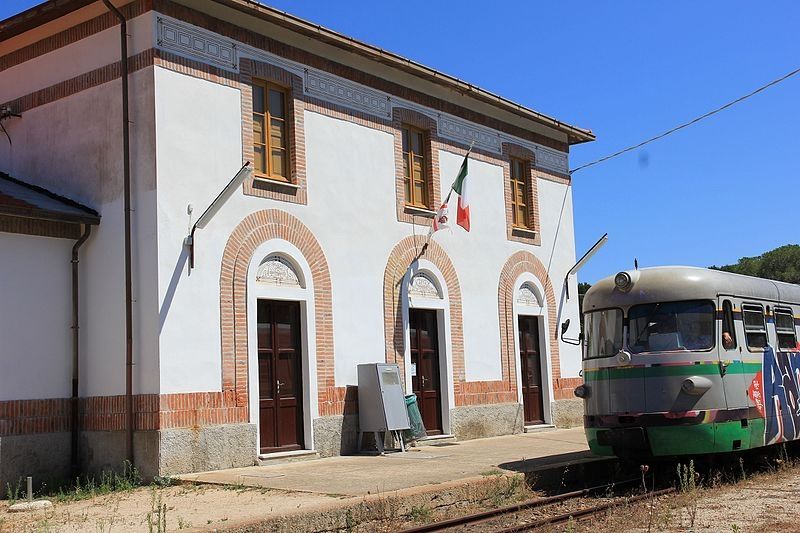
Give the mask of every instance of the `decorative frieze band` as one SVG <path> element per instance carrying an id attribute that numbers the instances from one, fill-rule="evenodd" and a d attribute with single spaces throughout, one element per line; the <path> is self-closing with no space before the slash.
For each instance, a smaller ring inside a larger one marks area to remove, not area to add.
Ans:
<path id="1" fill-rule="evenodd" d="M 157 48 L 191 59 L 212 64 L 226 70 L 238 73 L 240 59 L 247 58 L 277 66 L 303 77 L 303 92 L 310 96 L 382 118 L 391 118 L 394 107 L 419 110 L 437 121 L 439 136 L 467 145 L 473 145 L 478 148 L 493 153 L 502 154 L 502 142 L 511 142 L 529 149 L 536 154 L 536 166 L 562 174 L 568 174 L 568 159 L 565 153 L 464 120 L 445 113 L 436 112 L 400 98 L 346 79 L 278 56 L 245 44 L 223 38 L 211 31 L 164 16 L 157 16 Z"/>
<path id="2" fill-rule="evenodd" d="M 215 38 L 211 32 L 201 31 L 197 28 L 172 20 L 165 20 L 161 17 L 157 18 L 157 46 L 163 49 L 181 55 L 187 55 L 192 59 L 201 60 L 223 68 L 238 70 L 237 44 L 221 38 Z"/>

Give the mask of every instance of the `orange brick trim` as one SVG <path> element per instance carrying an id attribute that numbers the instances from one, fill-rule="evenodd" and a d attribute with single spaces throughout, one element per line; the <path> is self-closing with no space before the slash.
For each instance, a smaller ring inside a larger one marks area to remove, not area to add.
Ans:
<path id="1" fill-rule="evenodd" d="M 463 382 L 460 393 L 456 395 L 456 405 L 461 406 L 468 406 L 483 405 L 503 403 L 518 403 L 518 397 L 515 383 L 512 389 L 507 381 L 485 381 Z"/>
<path id="2" fill-rule="evenodd" d="M 515 283 L 518 277 L 525 272 L 533 274 L 540 282 L 544 288 L 547 308 L 549 328 L 547 332 L 546 341 L 550 347 L 551 361 L 551 372 L 550 379 L 555 381 L 560 378 L 560 362 L 557 332 L 558 328 L 556 309 L 556 303 L 553 287 L 545 267 L 534 255 L 526 251 L 520 251 L 515 253 L 507 260 L 501 272 L 499 281 L 498 294 L 500 333 L 501 339 L 501 359 L 503 380 L 516 389 L 516 367 L 517 357 L 514 339 L 514 320 L 513 305 L 515 293 L 518 288 Z"/>
<path id="3" fill-rule="evenodd" d="M 0 215 L 0 232 L 70 239 L 78 239 L 81 234 L 81 228 L 79 224 L 74 224 L 62 222 L 24 218 L 20 217 Z"/>
<path id="4" fill-rule="evenodd" d="M 319 417 L 330 416 L 358 414 L 358 398 L 356 385 L 347 387 L 327 387 L 323 390 L 319 390 Z"/>
<path id="5" fill-rule="evenodd" d="M 311 53 L 221 20 L 168 0 L 153 0 L 155 10 L 164 14 L 200 27 L 206 28 L 216 33 L 287 59 L 307 65 L 435 110 L 444 112 L 484 126 L 564 152 L 569 152 L 569 144 L 480 113 L 467 108 L 415 90 L 354 68 L 337 63 L 328 58 Z"/>
<path id="6" fill-rule="evenodd" d="M 396 170 L 396 193 L 397 215 L 398 221 L 412 223 L 431 224 L 425 219 L 433 217 L 422 214 L 411 208 L 406 207 L 405 197 L 403 149 L 401 128 L 405 123 L 425 131 L 426 136 L 425 157 L 427 162 L 428 190 L 428 197 L 430 201 L 429 210 L 436 210 L 441 203 L 441 192 L 439 172 L 439 152 L 441 145 L 438 133 L 436 120 L 422 113 L 409 109 L 394 107 L 393 112 L 392 123 L 394 130 L 394 143 Z"/>
<path id="7" fill-rule="evenodd" d="M 541 245 L 540 222 L 540 212 L 539 212 L 537 175 L 534 171 L 536 160 L 534 152 L 522 146 L 506 142 L 502 144 L 504 192 L 506 208 L 506 214 L 507 236 L 508 240 L 537 246 Z M 529 178 L 529 185 L 526 194 L 532 226 L 528 231 L 514 227 L 513 223 L 511 177 L 511 157 L 524 161 L 527 174 Z"/>
<path id="8" fill-rule="evenodd" d="M 572 181 L 570 174 L 565 174 L 559 173 L 555 171 L 536 166 L 532 167 L 538 174 L 538 178 L 541 179 L 565 185 L 570 185 Z"/>
<path id="9" fill-rule="evenodd" d="M 141 431 L 175 428 L 184 428 L 248 422 L 247 407 L 235 406 L 235 394 L 231 392 L 196 392 L 198 393 L 146 394 L 134 395 L 134 430 Z M 0 436 L 71 431 L 71 399 L 67 398 L 36 400 L 17 400 L 0 402 Z M 126 428 L 125 395 L 79 398 L 79 426 L 82 431 L 121 431 Z"/>
<path id="10" fill-rule="evenodd" d="M 70 399 L 22 400 L 4 401 L 0 402 L 0 437 L 4 436 L 30 434 L 50 432 L 62 432 L 69 431 L 71 427 L 71 420 Z"/>
<path id="11" fill-rule="evenodd" d="M 333 62 L 328 59 L 282 43 L 167 0 L 137 0 L 121 8 L 127 20 L 153 10 L 208 29 L 226 37 L 240 41 L 285 58 L 299 62 L 439 111 L 445 112 L 488 127 L 564 152 L 570 151 L 568 144 L 482 114 L 469 109 L 414 90 L 353 68 Z M 109 12 L 99 16 L 0 57 L 0 72 L 11 67 L 73 43 L 116 25 L 117 21 Z M 88 85 L 80 90 L 94 85 Z"/>
<path id="12" fill-rule="evenodd" d="M 88 89 L 120 78 L 120 65 L 118 61 L 43 89 L 36 91 L 2 104 L 4 106 L 9 106 L 14 112 L 21 113 L 29 110 L 58 100 Z M 129 73 L 131 73 L 153 65 L 155 53 L 154 49 L 149 49 L 128 58 Z"/>
<path id="13" fill-rule="evenodd" d="M 20 48 L 0 57 L 0 72 L 14 66 L 30 60 L 68 45 L 112 27 L 118 26 L 119 22 L 115 15 L 109 11 L 101 15 L 55 34 L 29 45 Z M 127 21 L 152 10 L 152 0 L 137 0 L 119 8 Z"/>
<path id="14" fill-rule="evenodd" d="M 329 117 L 347 121 L 362 126 L 393 134 L 395 133 L 395 129 L 391 120 L 385 119 L 363 112 L 358 111 L 333 103 L 322 100 L 313 97 L 305 96 L 305 106 L 306 110 L 318 113 Z"/>
<path id="15" fill-rule="evenodd" d="M 311 268 L 314 289 L 318 388 L 321 393 L 334 385 L 333 318 L 330 274 L 324 252 L 310 230 L 300 221 L 288 213 L 277 209 L 257 211 L 243 219 L 230 235 L 222 259 L 220 279 L 221 342 L 222 356 L 222 384 L 223 392 L 235 391 L 236 406 L 247 408 L 248 399 L 247 271 L 255 249 L 265 241 L 276 238 L 286 240 L 298 248 Z"/>
<path id="16" fill-rule="evenodd" d="M 239 76 L 228 71 L 197 61 L 189 59 L 162 50 L 154 49 L 154 64 L 161 67 L 171 70 L 175 72 L 234 88 L 239 88 Z"/>
<path id="17" fill-rule="evenodd" d="M 423 239 L 410 236 L 401 240 L 390 253 L 384 273 L 384 305 L 385 351 L 386 362 L 398 364 L 404 377 L 405 334 L 403 326 L 402 305 L 402 282 L 409 268 L 418 258 L 424 258 L 432 262 L 442 273 L 448 294 L 450 307 L 451 346 L 449 355 L 452 359 L 453 381 L 457 398 L 465 378 L 461 290 L 458 278 L 452 262 L 442 247 L 432 240 L 423 251 Z"/>
<path id="18" fill-rule="evenodd" d="M 156 397 L 157 401 L 158 429 L 199 427 L 249 422 L 247 406 L 240 406 L 236 404 L 236 394 L 232 391 L 214 392 L 205 392 L 166 394 Z"/>
<path id="19" fill-rule="evenodd" d="M 241 92 L 242 130 L 242 156 L 244 161 L 254 161 L 253 137 L 252 80 L 256 78 L 275 83 L 288 89 L 288 124 L 291 183 L 287 184 L 254 178 L 244 184 L 244 194 L 307 205 L 306 161 L 305 152 L 303 79 L 286 70 L 268 64 L 247 59 L 241 59 L 240 66 L 239 87 Z"/>
<path id="20" fill-rule="evenodd" d="M 573 377 L 571 378 L 561 378 L 554 380 L 554 400 L 575 399 L 574 392 L 573 394 L 574 389 L 583 383 L 583 378 L 579 377 Z"/>

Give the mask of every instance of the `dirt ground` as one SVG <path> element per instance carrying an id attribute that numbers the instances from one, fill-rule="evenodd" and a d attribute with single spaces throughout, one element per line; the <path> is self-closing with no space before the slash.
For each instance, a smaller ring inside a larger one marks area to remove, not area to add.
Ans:
<path id="1" fill-rule="evenodd" d="M 228 488 L 205 485 L 182 485 L 164 488 L 145 487 L 79 501 L 55 503 L 51 510 L 21 513 L 8 513 L 8 501 L 0 501 L 0 532 L 84 532 L 99 533 L 116 532 L 159 531 L 158 522 L 164 520 L 168 531 L 184 529 L 211 529 L 223 527 L 232 522 L 259 518 L 269 514 L 282 514 L 302 511 L 304 507 L 316 507 L 337 502 L 334 496 L 258 489 Z"/>
<path id="2" fill-rule="evenodd" d="M 146 487 L 78 501 L 55 501 L 53 509 L 28 513 L 8 513 L 8 501 L 0 502 L 0 532 L 97 532 L 201 530 L 226 529 L 238 523 L 255 522 L 270 515 L 292 515 L 309 510 L 332 509 L 352 503 L 354 499 L 328 495 L 237 487 L 224 487 L 205 485 L 180 485 L 169 487 Z M 753 532 L 757 533 L 800 532 L 800 466 L 752 475 L 732 483 L 710 483 L 705 481 L 695 490 L 628 507 L 617 508 L 601 517 L 555 528 L 551 531 L 587 532 L 610 531 L 626 532 L 667 531 Z M 444 517 L 418 511 L 417 520 L 354 524 L 357 531 L 394 529 Z M 461 513 L 476 511 L 468 506 Z"/>
<path id="3" fill-rule="evenodd" d="M 646 502 L 628 508 L 616 509 L 605 516 L 592 521 L 573 524 L 553 530 L 590 532 L 605 531 L 632 532 L 655 531 L 701 531 L 738 533 L 742 532 L 755 533 L 800 532 L 800 466 L 750 476 L 735 483 L 698 488 L 693 491 L 659 499 L 652 506 Z"/>

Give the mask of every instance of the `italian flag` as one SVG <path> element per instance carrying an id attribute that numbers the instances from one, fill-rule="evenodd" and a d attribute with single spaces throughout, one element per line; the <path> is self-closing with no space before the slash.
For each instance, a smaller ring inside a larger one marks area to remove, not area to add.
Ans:
<path id="1" fill-rule="evenodd" d="M 468 194 L 466 180 L 468 169 L 468 159 L 471 152 L 471 147 L 465 157 L 460 168 L 457 176 L 446 198 L 434 216 L 429 235 L 441 229 L 449 228 L 449 208 L 448 206 L 452 193 L 456 192 L 459 196 L 456 220 L 458 225 L 462 226 L 466 231 L 470 231 L 470 216 Z"/>
<path id="2" fill-rule="evenodd" d="M 468 172 L 468 163 L 469 151 L 464 159 L 457 176 L 452 186 L 452 190 L 456 192 L 459 196 L 456 221 L 458 225 L 462 226 L 466 231 L 470 232 L 470 220 L 469 197 L 467 182 L 466 180 Z"/>

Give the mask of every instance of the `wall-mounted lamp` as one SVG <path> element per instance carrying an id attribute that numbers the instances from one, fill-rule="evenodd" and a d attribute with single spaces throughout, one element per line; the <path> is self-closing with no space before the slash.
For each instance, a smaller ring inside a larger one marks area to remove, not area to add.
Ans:
<path id="1" fill-rule="evenodd" d="M 608 233 L 605 233 L 573 266 L 567 273 L 565 277 L 564 282 L 566 289 L 566 296 L 569 300 L 569 289 L 568 280 L 570 276 L 576 273 L 579 269 L 583 267 L 588 260 L 608 241 Z"/>
<path id="2" fill-rule="evenodd" d="M 190 248 L 189 255 L 189 267 L 191 270 L 194 266 L 194 248 L 195 232 L 198 228 L 203 229 L 224 204 L 232 195 L 235 190 L 248 178 L 252 176 L 253 171 L 250 162 L 246 162 L 243 166 L 198 219 L 192 227 L 190 233 L 184 240 L 184 244 Z"/>
<path id="3" fill-rule="evenodd" d="M 581 345 L 583 335 L 584 334 L 580 333 L 577 339 L 566 338 L 565 335 L 569 328 L 571 320 L 568 317 L 561 325 L 561 336 L 560 334 L 561 341 L 571 345 L 577 345 L 575 346 Z"/>

